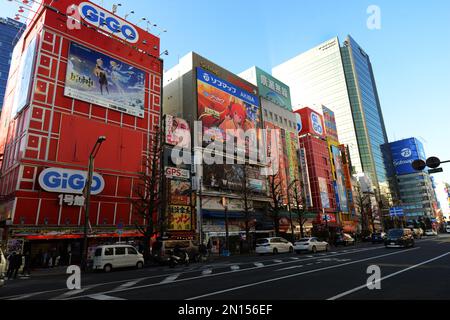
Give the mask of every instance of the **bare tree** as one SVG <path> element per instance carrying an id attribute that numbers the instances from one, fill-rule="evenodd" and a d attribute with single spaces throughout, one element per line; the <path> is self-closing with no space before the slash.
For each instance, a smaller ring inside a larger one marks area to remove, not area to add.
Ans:
<path id="1" fill-rule="evenodd" d="M 143 218 L 145 223 L 143 226 L 136 224 L 137 229 L 141 232 L 144 237 L 143 255 L 146 263 L 151 260 L 150 244 L 151 238 L 162 231 L 165 219 L 160 211 L 162 205 L 161 196 L 163 176 L 161 170 L 162 149 L 163 147 L 161 139 L 162 133 L 159 127 L 155 127 L 156 132 L 151 141 L 151 149 L 147 155 L 143 158 L 143 170 L 139 175 L 139 180 L 134 189 L 134 197 L 132 201 L 134 212 Z"/>
<path id="2" fill-rule="evenodd" d="M 280 223 L 279 219 L 280 217 L 280 213 L 282 209 L 283 196 L 282 187 L 282 183 L 279 172 L 276 175 L 268 176 L 269 188 L 269 196 L 271 200 L 269 204 L 269 217 L 273 220 L 275 231 L 277 238 L 280 234 Z"/>
<path id="3" fill-rule="evenodd" d="M 294 183 L 292 191 L 292 199 L 294 203 L 295 207 L 295 211 L 298 224 L 299 222 L 300 230 L 300 234 L 301 238 L 304 238 L 304 226 L 307 221 L 306 214 L 307 209 L 306 202 L 306 198 L 303 191 L 303 185 L 302 181 L 297 181 L 294 182 Z"/>
<path id="4" fill-rule="evenodd" d="M 355 185 L 354 201 L 356 209 L 359 210 L 361 217 L 361 227 L 363 236 L 365 236 L 369 231 L 369 215 L 372 216 L 371 211 L 372 211 L 371 206 L 370 194 L 368 193 L 363 192 L 361 186 L 359 182 L 358 181 L 356 187 Z"/>
<path id="5" fill-rule="evenodd" d="M 243 205 L 244 218 L 247 248 L 249 249 L 252 248 L 252 240 L 250 236 L 251 227 L 251 223 L 254 219 L 254 210 L 252 205 L 252 201 L 251 199 L 255 192 L 257 191 L 256 188 L 251 186 L 250 184 L 248 172 L 248 166 L 243 164 L 243 173 L 241 183 L 239 190 L 241 197 Z"/>

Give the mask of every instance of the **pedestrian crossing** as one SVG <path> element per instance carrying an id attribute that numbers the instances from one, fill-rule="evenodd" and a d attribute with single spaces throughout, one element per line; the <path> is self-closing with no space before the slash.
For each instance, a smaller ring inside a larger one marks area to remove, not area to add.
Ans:
<path id="1" fill-rule="evenodd" d="M 153 274 L 152 276 L 106 283 L 90 285 L 80 290 L 68 291 L 64 289 L 47 292 L 26 294 L 21 296 L 7 297 L 3 299 L 0 295 L 0 300 L 4 299 L 11 300 L 74 300 L 78 299 L 99 300 L 121 300 L 122 298 L 114 296 L 116 291 L 118 293 L 142 286 L 170 286 L 177 282 L 186 281 L 212 276 L 217 276 L 254 270 L 258 269 L 267 268 L 268 272 L 295 272 L 300 269 L 313 266 L 324 263 L 337 263 L 345 261 L 349 261 L 349 259 L 339 259 L 338 255 L 347 255 L 353 252 L 362 252 L 366 250 L 350 250 L 346 253 L 340 252 L 330 252 L 321 254 L 294 256 L 285 256 L 275 259 L 270 259 L 258 261 L 246 261 L 238 263 L 218 263 L 192 265 L 188 267 L 180 267 L 175 269 L 167 268 L 163 268 L 159 274 Z"/>

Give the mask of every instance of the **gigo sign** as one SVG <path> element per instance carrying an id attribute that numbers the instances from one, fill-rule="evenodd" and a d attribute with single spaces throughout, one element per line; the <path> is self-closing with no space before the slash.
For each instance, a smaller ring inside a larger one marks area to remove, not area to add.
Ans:
<path id="1" fill-rule="evenodd" d="M 124 20 L 116 16 L 105 11 L 101 8 L 92 3 L 82 2 L 78 8 L 80 14 L 83 19 L 94 26 L 104 30 L 109 33 L 112 33 L 119 38 L 131 43 L 137 43 L 139 39 L 139 35 L 136 29 L 131 25 Z"/>
<path id="2" fill-rule="evenodd" d="M 85 187 L 88 173 L 87 172 L 57 168 L 48 168 L 41 173 L 39 177 L 39 184 L 45 191 L 54 193 L 75 194 L 82 194 Z M 105 183 L 103 177 L 94 172 L 92 181 L 91 192 L 92 195 L 96 195 L 101 193 L 105 187 Z"/>
<path id="3" fill-rule="evenodd" d="M 171 167 L 166 167 L 165 169 L 165 173 L 166 177 L 170 179 L 175 178 L 184 179 L 188 179 L 190 178 L 190 174 L 189 170 L 187 170 Z"/>

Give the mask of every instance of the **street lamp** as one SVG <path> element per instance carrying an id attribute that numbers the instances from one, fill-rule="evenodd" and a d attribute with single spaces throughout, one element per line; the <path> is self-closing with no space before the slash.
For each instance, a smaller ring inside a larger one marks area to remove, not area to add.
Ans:
<path id="1" fill-rule="evenodd" d="M 90 200 L 94 166 L 94 160 L 99 150 L 102 143 L 106 140 L 106 136 L 99 136 L 93 148 L 89 157 L 88 176 L 84 191 L 86 199 L 85 202 L 85 212 L 84 235 L 83 251 L 82 262 L 82 266 L 86 271 L 87 267 L 87 262 L 88 234 L 89 214 Z"/>

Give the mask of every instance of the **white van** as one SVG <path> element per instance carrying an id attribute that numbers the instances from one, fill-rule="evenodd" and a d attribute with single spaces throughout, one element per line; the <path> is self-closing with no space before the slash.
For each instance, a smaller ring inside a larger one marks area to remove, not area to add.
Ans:
<path id="1" fill-rule="evenodd" d="M 139 269 L 143 268 L 144 264 L 144 260 L 143 255 L 139 253 L 135 248 L 129 245 L 106 245 L 97 247 L 94 254 L 93 263 L 93 270 L 102 270 L 109 273 L 113 269 L 118 268 L 131 267 L 135 267 Z"/>

